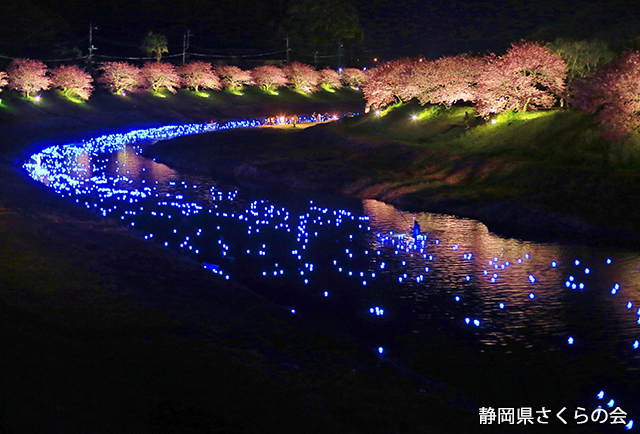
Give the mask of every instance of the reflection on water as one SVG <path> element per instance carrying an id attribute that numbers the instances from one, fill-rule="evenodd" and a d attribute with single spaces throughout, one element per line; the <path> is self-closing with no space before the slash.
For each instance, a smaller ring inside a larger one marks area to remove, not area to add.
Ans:
<path id="1" fill-rule="evenodd" d="M 104 137 L 82 144 L 49 148 L 31 157 L 23 166 L 35 178 L 71 200 L 133 228 L 149 241 L 184 252 L 224 279 L 239 279 L 296 314 L 325 315 L 338 320 L 373 347 L 399 357 L 420 350 L 421 336 L 451 329 L 459 330 L 462 339 L 483 349 L 502 347 L 507 355 L 515 342 L 543 353 L 585 348 L 587 356 L 612 355 L 618 362 L 634 369 L 640 366 L 639 353 L 640 325 L 639 254 L 632 252 L 530 242 L 496 236 L 478 221 L 427 213 L 406 213 L 379 201 L 366 200 L 361 203 L 342 198 L 318 197 L 255 197 L 256 193 L 244 192 L 206 178 L 183 175 L 139 155 L 144 141 L 172 134 L 144 132 L 143 137 Z M 415 238 L 410 235 L 415 220 L 421 226 L 421 235 Z"/>

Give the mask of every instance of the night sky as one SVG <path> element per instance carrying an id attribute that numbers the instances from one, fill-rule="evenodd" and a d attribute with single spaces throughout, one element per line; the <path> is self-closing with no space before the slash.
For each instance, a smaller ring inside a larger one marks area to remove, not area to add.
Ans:
<path id="1" fill-rule="evenodd" d="M 423 56 L 430 58 L 465 52 L 484 54 L 490 51 L 501 53 L 513 42 L 526 38 L 551 41 L 560 36 L 572 39 L 589 39 L 597 37 L 607 40 L 614 49 L 628 46 L 640 29 L 639 9 L 634 1 L 618 0 L 601 2 L 578 0 L 551 1 L 547 0 L 476 1 L 442 0 L 423 1 L 415 0 L 299 0 L 295 3 L 287 0 L 262 1 L 250 0 L 219 1 L 203 0 L 42 0 L 5 0 L 7 4 L 0 19 L 0 55 L 10 56 L 40 48 L 50 57 L 68 54 L 76 47 L 86 54 L 89 23 L 97 25 L 94 43 L 102 54 L 143 55 L 139 48 L 144 34 L 150 30 L 166 35 L 169 42 L 169 52 L 175 54 L 181 52 L 184 32 L 188 29 L 194 35 L 191 39 L 191 51 L 222 55 L 231 51 L 251 53 L 285 50 L 285 36 L 290 36 L 292 56 L 307 63 L 330 58 L 338 49 L 337 37 L 326 35 L 313 38 L 303 32 L 313 26 L 315 16 L 291 15 L 290 10 L 295 4 L 301 9 L 327 5 L 330 14 L 355 15 L 362 31 L 358 38 L 344 39 L 341 54 L 347 63 L 367 64 L 374 56 L 384 60 L 405 56 Z M 340 22 L 333 15 L 329 15 L 328 22 Z"/>

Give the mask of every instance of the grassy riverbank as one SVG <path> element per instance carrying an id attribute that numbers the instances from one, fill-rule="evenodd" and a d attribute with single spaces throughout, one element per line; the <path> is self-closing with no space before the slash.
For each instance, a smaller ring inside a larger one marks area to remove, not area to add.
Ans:
<path id="1" fill-rule="evenodd" d="M 377 115 L 372 113 L 334 124 L 282 134 L 264 130 L 231 132 L 208 141 L 195 137 L 178 139 L 151 149 L 149 154 L 187 169 L 224 171 L 228 175 L 259 182 L 269 180 L 296 188 L 337 190 L 363 198 L 377 198 L 409 209 L 449 213 L 479 219 L 498 232 L 549 239 L 576 238 L 585 241 L 637 244 L 640 231 L 640 210 L 635 205 L 640 198 L 640 151 L 632 145 L 611 144 L 602 139 L 589 116 L 573 111 L 546 111 L 496 116 L 495 123 L 479 121 L 470 107 L 439 108 L 405 104 Z M 241 146 L 230 146 L 236 140 Z"/>

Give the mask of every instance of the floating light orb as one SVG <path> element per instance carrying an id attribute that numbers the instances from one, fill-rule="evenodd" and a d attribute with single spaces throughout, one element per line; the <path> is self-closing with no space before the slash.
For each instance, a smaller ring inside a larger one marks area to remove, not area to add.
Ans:
<path id="1" fill-rule="evenodd" d="M 569 345 L 573 345 L 574 343 L 574 339 L 573 337 L 569 337 L 567 340 L 567 342 Z"/>
<path id="2" fill-rule="evenodd" d="M 602 399 L 604 398 L 605 393 L 602 389 L 597 395 L 597 399 L 601 400 Z"/>

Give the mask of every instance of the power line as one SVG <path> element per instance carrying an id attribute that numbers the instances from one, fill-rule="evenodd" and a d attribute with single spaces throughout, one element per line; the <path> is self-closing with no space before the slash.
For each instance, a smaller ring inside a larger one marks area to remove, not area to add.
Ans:
<path id="1" fill-rule="evenodd" d="M 125 57 L 121 56 L 101 55 L 96 55 L 93 57 L 99 58 L 112 59 L 133 60 L 154 60 L 157 58 L 153 56 L 149 57 Z M 164 58 L 169 58 L 178 57 L 182 55 L 183 54 L 176 54 L 172 55 L 166 55 L 162 57 Z"/>
<path id="2" fill-rule="evenodd" d="M 77 57 L 70 58 L 54 59 L 37 59 L 43 62 L 57 62 L 68 61 L 84 59 L 87 58 L 84 56 L 81 56 Z M 10 60 L 14 60 L 23 58 L 25 57 L 16 57 L 0 55 L 0 58 L 8 59 Z"/>

